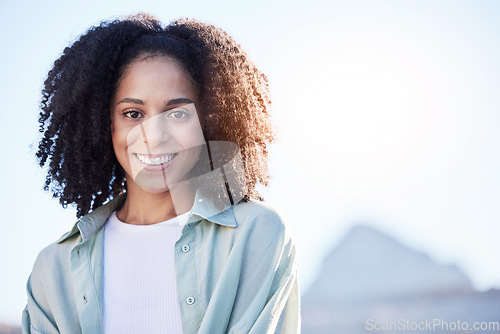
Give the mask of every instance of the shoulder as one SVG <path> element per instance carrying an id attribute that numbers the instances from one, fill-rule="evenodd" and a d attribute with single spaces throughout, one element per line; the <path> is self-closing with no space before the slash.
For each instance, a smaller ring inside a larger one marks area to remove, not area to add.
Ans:
<path id="1" fill-rule="evenodd" d="M 34 279 L 39 280 L 49 278 L 55 273 L 67 272 L 65 271 L 70 269 L 70 262 L 71 252 L 78 243 L 78 235 L 74 235 L 74 236 L 61 242 L 62 241 L 57 241 L 44 248 L 38 255 L 34 264 L 31 276 Z"/>
<path id="2" fill-rule="evenodd" d="M 248 202 L 242 202 L 234 206 L 233 209 L 237 224 L 237 229 L 241 229 L 240 233 L 247 234 L 251 234 L 263 242 L 267 240 L 270 242 L 278 242 L 283 244 L 290 243 L 292 238 L 289 227 L 287 225 L 286 220 L 282 213 L 273 206 L 261 201 L 252 200 Z"/>
<path id="3" fill-rule="evenodd" d="M 70 268 L 70 261 L 72 256 L 72 252 L 79 246 L 78 248 L 91 245 L 97 234 L 101 229 L 116 206 L 120 204 L 123 199 L 119 197 L 100 207 L 76 221 L 69 232 L 65 233 L 62 237 L 42 250 L 39 254 L 35 262 L 32 273 L 32 277 L 37 278 L 46 276 L 50 277 L 54 275 L 47 275 L 47 273 L 60 273 L 61 276 L 68 272 Z"/>
<path id="4" fill-rule="evenodd" d="M 251 224 L 264 224 L 272 229 L 286 229 L 285 217 L 275 208 L 267 203 L 255 200 L 252 200 L 248 202 L 242 202 L 234 206 L 233 209 L 238 225 Z"/>
<path id="5" fill-rule="evenodd" d="M 234 249 L 241 249 L 245 261 L 250 264 L 254 263 L 253 271 L 256 267 L 267 268 L 271 268 L 269 272 L 273 272 L 276 277 L 281 277 L 286 271 L 295 266 L 295 243 L 291 232 L 282 213 L 271 205 L 260 201 L 250 201 L 237 204 L 233 208 L 237 223 L 235 230 L 238 236 L 234 245 Z"/>

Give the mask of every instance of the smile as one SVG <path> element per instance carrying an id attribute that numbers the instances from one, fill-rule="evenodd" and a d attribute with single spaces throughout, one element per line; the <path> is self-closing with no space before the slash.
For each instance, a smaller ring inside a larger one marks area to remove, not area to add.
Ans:
<path id="1" fill-rule="evenodd" d="M 151 165 L 153 166 L 157 166 L 168 163 L 172 160 L 177 156 L 177 153 L 170 154 L 164 155 L 156 155 L 154 156 L 150 155 L 146 155 L 135 153 L 134 154 L 138 159 L 140 161 L 145 164 Z"/>

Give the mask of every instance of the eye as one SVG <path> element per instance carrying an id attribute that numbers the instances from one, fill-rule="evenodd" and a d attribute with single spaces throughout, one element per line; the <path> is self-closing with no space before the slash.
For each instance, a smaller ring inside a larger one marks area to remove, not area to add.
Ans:
<path id="1" fill-rule="evenodd" d="M 125 110 L 123 113 L 124 116 L 128 118 L 135 119 L 140 118 L 142 115 L 140 111 L 136 110 Z"/>
<path id="2" fill-rule="evenodd" d="M 176 119 L 181 119 L 186 117 L 190 114 L 189 113 L 187 110 L 181 109 L 174 109 L 167 113 L 167 118 Z"/>

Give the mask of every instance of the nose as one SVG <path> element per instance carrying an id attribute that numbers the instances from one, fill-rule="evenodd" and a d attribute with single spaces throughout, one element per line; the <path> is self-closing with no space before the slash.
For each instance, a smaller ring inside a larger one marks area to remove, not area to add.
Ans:
<path id="1" fill-rule="evenodd" d="M 146 120 L 140 124 L 141 129 L 142 137 L 146 145 L 148 145 L 151 149 L 153 151 L 162 144 L 166 142 L 170 139 L 170 136 L 167 122 L 164 121 L 160 114 L 151 118 Z"/>

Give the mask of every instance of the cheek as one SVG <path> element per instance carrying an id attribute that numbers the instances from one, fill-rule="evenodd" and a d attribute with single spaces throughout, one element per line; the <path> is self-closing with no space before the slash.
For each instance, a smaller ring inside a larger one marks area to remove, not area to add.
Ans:
<path id="1" fill-rule="evenodd" d="M 115 127 L 113 123 L 111 125 L 111 138 L 113 146 L 115 149 L 116 152 L 117 136 L 117 132 Z"/>
<path id="2" fill-rule="evenodd" d="M 111 117 L 110 127 L 112 143 L 115 150 L 116 152 L 116 145 L 118 133 L 119 128 L 116 123 L 116 119 L 115 121 L 113 117 Z"/>
<path id="3" fill-rule="evenodd" d="M 123 150 L 126 149 L 127 145 L 127 135 L 128 131 L 126 131 L 123 128 L 112 123 L 111 128 L 111 137 L 114 150 L 116 156 L 118 157 L 123 154 Z"/>
<path id="4" fill-rule="evenodd" d="M 189 135 L 186 139 L 189 143 L 191 147 L 201 145 L 205 143 L 205 141 L 203 133 L 200 125 L 198 124 L 197 124 L 193 126 L 188 130 Z"/>
<path id="5" fill-rule="evenodd" d="M 183 149 L 189 149 L 201 145 L 205 143 L 203 134 L 200 128 L 195 126 L 186 126 L 182 126 L 173 127 L 169 133 L 171 140 L 175 142 Z"/>

